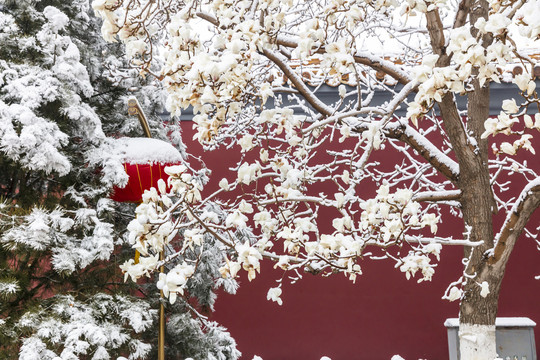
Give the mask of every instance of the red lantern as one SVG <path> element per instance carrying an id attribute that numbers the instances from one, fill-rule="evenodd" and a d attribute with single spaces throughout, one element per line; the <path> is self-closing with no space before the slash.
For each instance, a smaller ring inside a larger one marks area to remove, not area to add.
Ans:
<path id="1" fill-rule="evenodd" d="M 175 165 L 181 162 L 182 158 L 178 150 L 174 148 L 171 144 L 161 140 L 149 138 L 122 138 L 116 140 L 117 144 L 117 149 L 124 162 L 124 168 L 130 179 L 124 188 L 114 187 L 111 199 L 120 202 L 141 202 L 144 191 L 153 187 L 157 188 L 158 179 L 162 179 L 167 183 L 168 176 L 164 170 L 166 166 Z"/>

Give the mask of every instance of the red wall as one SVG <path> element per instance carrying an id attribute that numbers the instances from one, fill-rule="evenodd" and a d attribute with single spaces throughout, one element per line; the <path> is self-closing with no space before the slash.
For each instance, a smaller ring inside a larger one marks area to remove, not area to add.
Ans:
<path id="1" fill-rule="evenodd" d="M 432 282 L 417 284 L 415 278 L 407 281 L 404 275 L 388 261 L 366 261 L 361 264 L 364 274 L 358 277 L 355 285 L 342 275 L 334 275 L 328 278 L 306 274 L 302 280 L 295 284 L 284 281 L 282 298 L 285 303 L 281 306 L 265 299 L 268 288 L 276 286 L 275 279 L 282 277 L 282 271 L 272 269 L 272 264 L 267 263 L 262 267 L 260 276 L 250 283 L 245 272 L 240 273 L 241 287 L 236 295 L 220 294 L 212 318 L 228 328 L 243 354 L 242 359 L 250 360 L 256 354 L 267 360 L 306 359 L 320 359 L 324 354 L 334 360 L 347 359 L 389 359 L 396 353 L 407 359 L 448 359 L 448 353 L 446 329 L 443 325 L 445 318 L 458 316 L 458 304 L 440 300 L 449 283 L 458 279 L 462 273 L 461 265 L 462 247 L 452 246 L 443 248 L 441 259 Z M 500 300 L 499 316 L 526 316 L 540 324 L 540 280 L 534 280 L 534 275 L 540 275 L 540 253 L 531 239 L 522 238 L 518 243 L 509 264 Z M 203 153 L 199 144 L 192 142 L 191 122 L 184 122 L 184 139 L 190 152 L 202 156 L 207 166 L 214 171 L 210 186 L 217 184 L 239 157 L 234 156 L 239 150 Z M 463 227 L 460 219 L 446 216 L 439 232 L 453 233 L 458 239 Z M 540 215 L 537 211 L 532 222 L 540 225 Z"/>
<path id="2" fill-rule="evenodd" d="M 267 289 L 276 285 L 272 282 L 282 274 L 277 271 L 271 272 L 271 265 L 262 269 L 262 276 L 249 283 L 244 273 L 240 278 L 241 286 L 236 295 L 223 294 L 219 296 L 213 318 L 229 329 L 245 359 L 251 359 L 255 353 L 267 360 L 304 359 L 318 359 L 325 354 L 333 360 L 348 359 L 390 359 L 392 355 L 399 354 L 406 359 L 448 359 L 447 334 L 442 322 L 449 317 L 457 317 L 459 304 L 440 300 L 448 284 L 459 277 L 461 270 L 459 266 L 462 252 L 461 247 L 445 247 L 442 253 L 441 261 L 432 282 L 418 284 L 412 279 L 407 281 L 402 273 L 387 262 L 364 262 L 363 267 L 364 274 L 353 284 L 342 276 L 323 278 L 306 274 L 303 280 L 293 285 L 284 282 L 283 307 L 265 299 Z M 523 239 L 517 246 L 508 267 L 500 300 L 499 316 L 526 316 L 540 324 L 540 281 L 533 278 L 540 273 L 539 264 L 540 256 L 532 241 Z M 540 334 L 536 330 L 538 347 Z"/>

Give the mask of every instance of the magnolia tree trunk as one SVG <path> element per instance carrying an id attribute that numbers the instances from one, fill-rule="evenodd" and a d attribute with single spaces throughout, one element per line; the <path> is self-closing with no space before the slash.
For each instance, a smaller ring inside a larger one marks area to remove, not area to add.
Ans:
<path id="1" fill-rule="evenodd" d="M 462 191 L 462 197 L 461 201 L 464 221 L 470 240 L 485 242 L 481 247 L 465 249 L 465 255 L 469 260 L 465 269 L 466 283 L 460 309 L 460 352 L 462 360 L 491 360 L 496 358 L 495 327 L 500 286 L 504 272 L 504 268 L 500 271 L 495 270 L 487 261 L 486 251 L 493 248 L 493 234 L 492 211 L 495 207 L 490 182 L 488 163 L 488 142 L 480 137 L 485 119 L 489 116 L 489 88 L 475 84 L 475 91 L 469 95 L 468 104 L 468 128 L 477 141 L 477 151 L 473 152 L 468 149 L 463 149 L 460 164 L 460 173 L 459 186 Z M 482 293 L 481 285 L 487 282 L 489 293 Z"/>
<path id="2" fill-rule="evenodd" d="M 477 241 L 484 240 L 484 245 L 471 249 L 466 249 L 466 257 L 469 259 L 465 270 L 465 280 L 464 293 L 460 308 L 460 346 L 461 360 L 491 360 L 497 358 L 495 339 L 495 322 L 498 306 L 498 300 L 501 282 L 504 274 L 504 267 L 495 266 L 489 263 L 485 252 L 493 247 L 493 229 L 491 217 L 492 199 L 487 168 L 478 163 L 476 169 L 473 173 L 469 171 L 463 172 L 463 190 L 462 209 L 467 231 L 471 240 Z M 481 163 L 481 155 L 477 159 Z M 488 294 L 485 289 L 487 284 Z"/>
<path id="3" fill-rule="evenodd" d="M 493 234 L 492 211 L 495 206 L 491 189 L 488 164 L 488 145 L 486 140 L 480 138 L 484 121 L 489 115 L 489 87 L 482 88 L 476 83 L 476 91 L 468 98 L 468 123 L 464 124 L 457 110 L 453 97 L 445 96 L 439 104 L 442 117 L 460 167 L 460 176 L 456 184 L 461 190 L 460 200 L 465 226 L 465 238 L 471 241 L 483 241 L 483 245 L 465 250 L 465 256 L 468 260 L 465 271 L 463 294 L 460 310 L 460 327 L 461 359 L 476 359 L 491 360 L 496 358 L 495 332 L 495 322 L 500 284 L 504 273 L 504 267 L 495 269 L 488 262 L 486 251 L 493 248 Z M 477 143 L 476 146 L 472 146 L 465 130 L 465 126 Z M 489 294 L 481 291 L 483 282 L 487 282 Z"/>
<path id="4" fill-rule="evenodd" d="M 492 360 L 497 358 L 495 338 L 495 320 L 497 312 L 498 297 L 499 289 L 494 289 L 485 299 L 477 293 L 467 293 L 461 304 L 460 311 L 460 326 L 459 330 L 460 346 L 460 358 L 463 360 Z"/>
<path id="5" fill-rule="evenodd" d="M 460 324 L 459 336 L 460 340 L 460 359 L 475 360 L 491 360 L 497 358 L 495 336 L 495 326 L 489 325 L 478 325 Z"/>
<path id="6" fill-rule="evenodd" d="M 460 177 L 458 185 L 462 192 L 461 202 L 465 227 L 465 232 L 471 241 L 484 241 L 483 245 L 476 248 L 469 248 L 465 249 L 465 255 L 468 260 L 465 271 L 465 280 L 464 293 L 460 308 L 460 327 L 459 331 L 461 360 L 491 360 L 497 358 L 495 338 L 495 325 L 501 281 L 504 275 L 504 267 L 494 266 L 488 262 L 486 251 L 493 248 L 494 242 L 492 215 L 495 205 L 491 188 L 488 164 L 488 142 L 480 138 L 485 120 L 489 115 L 489 88 L 475 84 L 475 91 L 469 96 L 468 109 L 468 122 L 467 127 L 477 141 L 477 151 L 471 151 L 471 147 L 461 149 L 459 162 L 460 166 Z"/>
<path id="7" fill-rule="evenodd" d="M 489 84 L 483 87 L 477 81 L 473 82 L 474 90 L 468 96 L 467 121 L 465 125 L 457 111 L 454 99 L 447 96 L 439 105 L 450 140 L 455 151 L 460 168 L 460 177 L 457 183 L 462 195 L 460 199 L 465 227 L 465 235 L 472 241 L 483 241 L 483 246 L 465 249 L 465 256 L 468 260 L 466 265 L 462 300 L 460 306 L 460 326 L 459 330 L 460 346 L 460 359 L 465 360 L 492 360 L 497 358 L 495 336 L 495 325 L 501 281 L 504 275 L 505 264 L 495 266 L 489 263 L 486 251 L 493 249 L 494 239 L 492 213 L 496 206 L 491 188 L 488 163 L 489 145 L 486 139 L 481 139 L 485 121 L 489 116 L 489 103 L 490 99 Z M 481 17 L 487 18 L 489 6 L 486 0 L 478 0 L 470 14 L 471 24 Z M 492 38 L 485 36 L 482 40 L 484 47 L 492 43 Z M 473 36 L 477 34 L 476 29 L 472 28 Z M 475 139 L 476 145 L 471 143 L 470 138 Z"/>

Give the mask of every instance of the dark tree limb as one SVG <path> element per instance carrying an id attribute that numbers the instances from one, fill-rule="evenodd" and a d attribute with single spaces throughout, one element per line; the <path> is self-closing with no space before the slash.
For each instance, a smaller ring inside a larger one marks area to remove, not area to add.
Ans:
<path id="1" fill-rule="evenodd" d="M 419 202 L 440 202 L 460 200 L 461 196 L 461 190 L 450 190 L 442 192 L 432 191 L 420 192 L 414 195 L 413 200 Z"/>
<path id="2" fill-rule="evenodd" d="M 385 134 L 387 137 L 399 140 L 407 144 L 417 151 L 424 159 L 449 180 L 455 183 L 459 180 L 459 169 L 458 164 L 447 156 L 428 140 L 411 127 L 405 124 L 400 124 L 392 123 L 384 129 Z"/>
<path id="3" fill-rule="evenodd" d="M 459 5 L 459 6 L 455 19 L 453 26 L 453 28 L 458 28 L 464 26 L 467 20 L 467 16 L 469 15 L 472 0 L 462 0 Z"/>
<path id="4" fill-rule="evenodd" d="M 286 62 L 286 58 L 279 54 L 267 49 L 263 49 L 262 52 L 266 57 L 279 67 L 292 83 L 294 86 L 302 95 L 311 106 L 321 114 L 325 116 L 332 116 L 333 110 L 329 107 L 316 96 L 309 88 L 305 83 L 300 76 L 297 75 L 294 71 Z"/>
<path id="5" fill-rule="evenodd" d="M 490 265 L 495 265 L 500 267 L 505 265 L 509 257 L 518 238 L 524 229 L 534 211 L 540 207 L 540 181 L 536 181 L 537 185 L 533 186 L 529 185 L 525 187 L 512 210 L 508 215 L 504 224 L 496 238 L 496 244 L 492 255 L 488 261 Z"/>

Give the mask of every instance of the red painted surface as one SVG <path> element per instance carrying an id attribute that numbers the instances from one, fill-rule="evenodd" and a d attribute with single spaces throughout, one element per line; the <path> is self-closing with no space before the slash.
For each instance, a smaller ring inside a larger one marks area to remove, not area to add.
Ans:
<path id="1" fill-rule="evenodd" d="M 276 286 L 275 280 L 281 278 L 283 271 L 272 269 L 272 264 L 264 263 L 260 275 L 250 284 L 244 271 L 240 273 L 241 287 L 236 295 L 220 294 L 212 318 L 228 328 L 243 353 L 242 359 L 252 360 L 254 353 L 266 360 L 320 359 L 324 354 L 334 360 L 369 359 L 389 359 L 396 353 L 408 360 L 415 359 L 448 359 L 447 333 L 443 323 L 446 318 L 458 316 L 458 305 L 441 299 L 449 283 L 458 279 L 462 273 L 461 260 L 463 249 L 457 246 L 443 247 L 441 259 L 432 282 L 416 283 L 416 279 L 406 280 L 405 276 L 388 261 L 366 261 L 361 264 L 364 274 L 358 277 L 354 284 L 342 275 L 334 275 L 328 278 L 306 274 L 296 285 L 285 281 L 283 287 L 283 307 L 266 299 L 267 289 Z M 499 316 L 525 316 L 540 324 L 540 280 L 534 280 L 534 275 L 540 275 L 540 253 L 531 239 L 521 237 L 512 255 L 503 284 L 499 305 Z M 183 137 L 190 153 L 198 155 L 213 172 L 208 188 L 215 187 L 221 178 L 234 176 L 229 170 L 240 158 L 238 146 L 228 151 L 203 152 L 199 144 L 191 140 L 193 132 L 190 122 L 185 122 Z M 437 235 L 453 235 L 458 239 L 463 228 L 461 219 L 445 215 Z M 532 221 L 540 226 L 540 215 L 538 211 Z M 537 349 L 540 349 L 540 334 L 537 329 Z M 523 184 L 512 184 L 520 188 Z M 503 221 L 500 214 L 497 221 Z M 381 158 L 388 157 L 386 152 Z"/>
<path id="2" fill-rule="evenodd" d="M 364 275 L 358 277 L 355 285 L 342 276 L 323 278 L 306 274 L 303 280 L 293 285 L 285 283 L 282 298 L 284 302 L 282 307 L 266 299 L 267 290 L 281 274 L 267 265 L 260 271 L 263 275 L 250 283 L 243 273 L 241 277 L 241 287 L 236 295 L 220 294 L 213 318 L 228 328 L 244 355 L 242 359 L 251 359 L 255 353 L 267 360 L 304 359 L 318 359 L 325 354 L 333 360 L 364 359 L 389 359 L 396 353 L 407 359 L 448 359 L 448 353 L 446 329 L 443 325 L 445 318 L 458 316 L 458 304 L 440 300 L 448 284 L 460 276 L 460 262 L 462 249 L 458 247 L 447 247 L 443 250 L 440 264 L 432 282 L 417 284 L 415 280 L 406 280 L 403 274 L 389 263 L 368 261 L 363 264 Z M 538 264 L 540 256 L 532 241 L 523 239 L 517 246 L 509 265 L 500 300 L 499 316 L 525 316 L 540 324 L 540 282 L 533 277 L 539 274 Z M 537 346 L 540 334 L 536 330 Z"/>
<path id="3" fill-rule="evenodd" d="M 111 199 L 120 202 L 141 202 L 144 191 L 154 187 L 157 189 L 157 184 L 159 179 L 163 179 L 166 183 L 169 176 L 164 171 L 165 167 L 172 164 L 162 164 L 158 163 L 148 164 L 131 164 L 124 164 L 124 168 L 129 177 L 129 182 L 124 188 L 114 187 Z"/>

